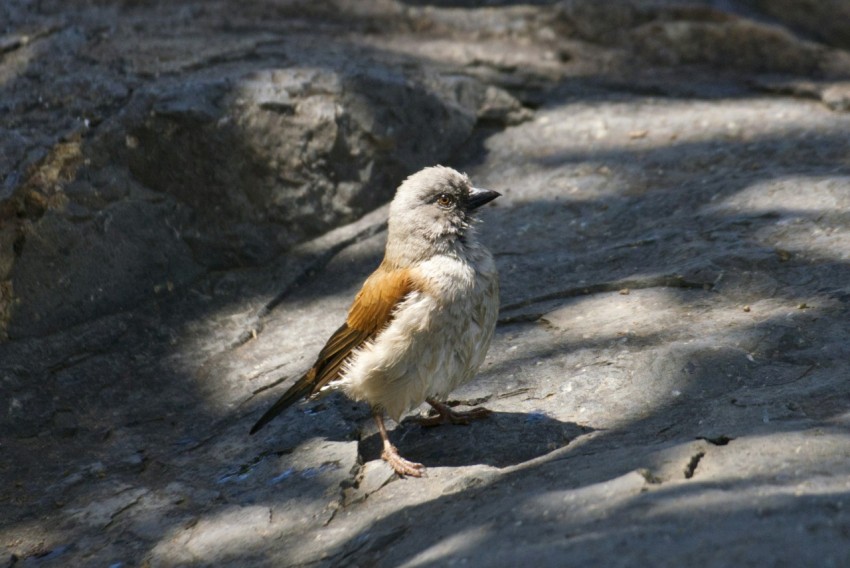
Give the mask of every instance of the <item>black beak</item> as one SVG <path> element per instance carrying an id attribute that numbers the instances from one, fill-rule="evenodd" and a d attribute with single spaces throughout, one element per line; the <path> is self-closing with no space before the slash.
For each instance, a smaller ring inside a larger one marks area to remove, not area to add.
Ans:
<path id="1" fill-rule="evenodd" d="M 467 210 L 473 210 L 493 200 L 501 195 L 501 194 L 496 191 L 472 187 L 469 191 L 469 196 L 467 202 Z"/>

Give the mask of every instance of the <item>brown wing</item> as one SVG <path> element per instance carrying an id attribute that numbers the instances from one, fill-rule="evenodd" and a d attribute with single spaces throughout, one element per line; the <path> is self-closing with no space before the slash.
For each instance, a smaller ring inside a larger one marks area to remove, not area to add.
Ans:
<path id="1" fill-rule="evenodd" d="M 352 304 L 346 321 L 329 339 L 319 354 L 312 368 L 281 396 L 275 403 L 257 422 L 249 432 L 253 434 L 293 403 L 302 398 L 315 394 L 337 377 L 344 363 L 355 349 L 374 336 L 388 324 L 395 308 L 414 288 L 408 269 L 389 269 L 383 263 L 366 281 Z"/>

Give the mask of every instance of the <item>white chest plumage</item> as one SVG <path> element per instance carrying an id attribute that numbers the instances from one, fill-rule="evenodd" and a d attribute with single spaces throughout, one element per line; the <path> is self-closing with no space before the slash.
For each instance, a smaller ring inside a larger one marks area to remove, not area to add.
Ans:
<path id="1" fill-rule="evenodd" d="M 369 402 L 374 407 L 382 409 L 396 421 L 406 412 L 422 403 L 429 397 L 443 402 L 450 392 L 473 377 L 483 361 L 492 338 L 498 312 L 498 279 L 493 259 L 486 250 L 476 247 L 460 255 L 436 255 L 416 268 L 425 285 L 399 303 L 388 326 L 353 354 L 336 385 L 352 398 Z"/>

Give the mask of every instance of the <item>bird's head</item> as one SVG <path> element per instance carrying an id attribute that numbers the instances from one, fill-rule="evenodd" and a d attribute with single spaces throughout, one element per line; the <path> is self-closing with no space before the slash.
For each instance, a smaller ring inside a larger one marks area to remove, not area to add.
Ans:
<path id="1" fill-rule="evenodd" d="M 470 233 L 473 211 L 499 196 L 498 192 L 473 187 L 466 175 L 444 166 L 435 166 L 423 169 L 407 178 L 398 189 L 395 197 L 390 206 L 389 219 L 389 242 L 392 247 L 413 249 L 426 248 L 434 252 L 442 252 L 463 243 L 463 239 Z"/>

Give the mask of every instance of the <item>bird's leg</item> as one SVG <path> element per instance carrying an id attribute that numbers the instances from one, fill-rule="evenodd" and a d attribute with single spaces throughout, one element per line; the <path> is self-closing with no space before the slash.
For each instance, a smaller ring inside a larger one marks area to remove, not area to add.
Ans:
<path id="1" fill-rule="evenodd" d="M 412 477 L 422 477 L 425 471 L 425 467 L 421 464 L 407 460 L 400 456 L 397 449 L 391 443 L 386 430 L 381 412 L 377 411 L 373 413 L 373 417 L 378 427 L 383 443 L 383 450 L 381 456 L 399 475 L 408 475 Z"/>
<path id="2" fill-rule="evenodd" d="M 430 398 L 426 400 L 438 413 L 436 416 L 416 418 L 420 425 L 428 427 L 449 423 L 456 424 L 469 424 L 472 420 L 484 418 L 488 416 L 493 412 L 488 409 L 483 407 L 477 407 L 469 411 L 454 411 L 447 405 L 437 401 L 434 399 Z"/>

